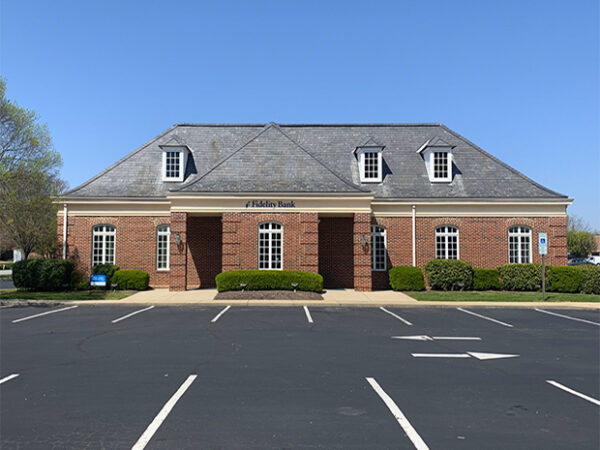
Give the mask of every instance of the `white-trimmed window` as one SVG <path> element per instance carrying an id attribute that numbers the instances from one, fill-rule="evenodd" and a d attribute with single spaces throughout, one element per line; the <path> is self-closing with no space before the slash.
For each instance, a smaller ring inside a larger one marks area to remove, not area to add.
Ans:
<path id="1" fill-rule="evenodd" d="M 386 236 L 386 230 L 383 226 L 373 225 L 371 226 L 372 260 L 372 271 L 385 271 L 387 267 Z"/>
<path id="2" fill-rule="evenodd" d="M 167 146 L 163 147 L 162 160 L 162 177 L 163 181 L 183 181 L 185 172 L 186 162 L 188 151 L 186 147 L 174 147 Z"/>
<path id="3" fill-rule="evenodd" d="M 435 232 L 436 250 L 436 259 L 459 259 L 459 251 L 458 228 L 451 226 L 441 226 L 436 228 Z"/>
<path id="4" fill-rule="evenodd" d="M 169 270 L 170 266 L 170 225 L 162 225 L 157 228 L 157 270 Z"/>
<path id="5" fill-rule="evenodd" d="M 508 229 L 509 256 L 509 263 L 513 264 L 526 263 L 531 263 L 532 258 L 531 253 L 531 228 L 524 226 L 515 226 Z"/>
<path id="6" fill-rule="evenodd" d="M 115 243 L 116 231 L 114 226 L 108 225 L 98 225 L 93 228 L 92 266 L 100 264 L 115 264 Z"/>
<path id="7" fill-rule="evenodd" d="M 449 177 L 449 156 L 448 152 L 444 152 L 435 151 L 433 154 L 433 164 L 434 180 L 447 180 Z"/>
<path id="8" fill-rule="evenodd" d="M 437 142 L 431 145 L 428 142 L 417 151 L 423 157 L 430 182 L 435 183 L 450 183 L 453 179 L 452 173 L 454 160 L 453 147 L 437 139 Z"/>
<path id="9" fill-rule="evenodd" d="M 259 269 L 282 270 L 283 250 L 283 227 L 281 224 L 274 222 L 267 222 L 259 225 L 258 265 Z"/>
<path id="10" fill-rule="evenodd" d="M 382 170 L 383 166 L 382 153 L 383 148 L 373 147 L 366 147 L 364 148 L 359 148 L 357 153 L 358 157 L 359 169 L 360 178 L 361 182 L 382 182 Z"/>

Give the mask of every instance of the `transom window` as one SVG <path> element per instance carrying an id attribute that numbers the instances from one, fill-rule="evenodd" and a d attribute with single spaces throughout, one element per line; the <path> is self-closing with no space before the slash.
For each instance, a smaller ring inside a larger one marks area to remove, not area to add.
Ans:
<path id="1" fill-rule="evenodd" d="M 434 152 L 434 162 L 433 166 L 434 172 L 434 179 L 446 179 L 450 177 L 448 173 L 449 169 L 448 164 L 448 152 Z"/>
<path id="2" fill-rule="evenodd" d="M 437 228 L 435 232 L 436 246 L 436 259 L 459 259 L 458 232 L 458 228 L 451 226 L 442 226 Z"/>
<path id="3" fill-rule="evenodd" d="M 259 225 L 259 244 L 258 265 L 259 269 L 282 270 L 282 259 L 283 249 L 282 245 L 283 235 L 283 227 L 281 224 L 274 222 L 267 222 Z"/>
<path id="4" fill-rule="evenodd" d="M 531 263 L 531 228 L 524 226 L 515 226 L 508 229 L 509 247 L 509 263 Z"/>
<path id="5" fill-rule="evenodd" d="M 100 264 L 114 264 L 115 260 L 115 238 L 116 232 L 114 226 L 106 225 L 100 225 L 93 228 L 92 266 Z"/>
<path id="6" fill-rule="evenodd" d="M 377 271 L 386 271 L 386 231 L 384 227 L 375 225 L 371 225 L 371 230 L 372 256 L 372 270 Z"/>
<path id="7" fill-rule="evenodd" d="M 375 148 L 367 147 L 358 149 L 358 154 L 359 170 L 361 182 L 382 182 L 382 148 Z"/>
<path id="8" fill-rule="evenodd" d="M 162 225 L 157 228 L 157 270 L 168 270 L 170 266 L 170 225 Z"/>

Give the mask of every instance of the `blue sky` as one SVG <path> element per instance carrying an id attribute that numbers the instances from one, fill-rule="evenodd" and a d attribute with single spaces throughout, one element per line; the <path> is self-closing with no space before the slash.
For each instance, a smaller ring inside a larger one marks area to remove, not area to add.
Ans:
<path id="1" fill-rule="evenodd" d="M 538 182 L 575 199 L 568 211 L 583 218 L 590 225 L 600 230 L 599 6 L 597 0 L 566 1 L 325 1 L 129 1 L 48 1 L 2 0 L 0 8 L 0 72 L 7 82 L 7 96 L 27 108 L 36 110 L 49 127 L 56 147 L 64 159 L 63 176 L 71 186 L 78 185 L 176 122 L 285 123 L 442 122 Z"/>

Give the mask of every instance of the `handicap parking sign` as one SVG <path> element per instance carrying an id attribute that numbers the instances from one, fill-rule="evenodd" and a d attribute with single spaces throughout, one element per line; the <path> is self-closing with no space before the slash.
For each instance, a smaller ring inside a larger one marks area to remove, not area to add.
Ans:
<path id="1" fill-rule="evenodd" d="M 546 255 L 547 253 L 547 233 L 538 233 L 538 250 L 540 255 Z"/>

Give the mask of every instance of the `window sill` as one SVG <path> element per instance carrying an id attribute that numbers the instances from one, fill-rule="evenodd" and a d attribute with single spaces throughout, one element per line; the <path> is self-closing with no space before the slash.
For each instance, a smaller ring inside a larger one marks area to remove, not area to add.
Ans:
<path id="1" fill-rule="evenodd" d="M 166 268 L 168 269 L 156 269 L 157 272 L 169 272 L 170 270 L 170 268 Z"/>
<path id="2" fill-rule="evenodd" d="M 385 272 L 388 270 L 386 269 L 371 269 L 373 273 L 374 272 Z"/>

